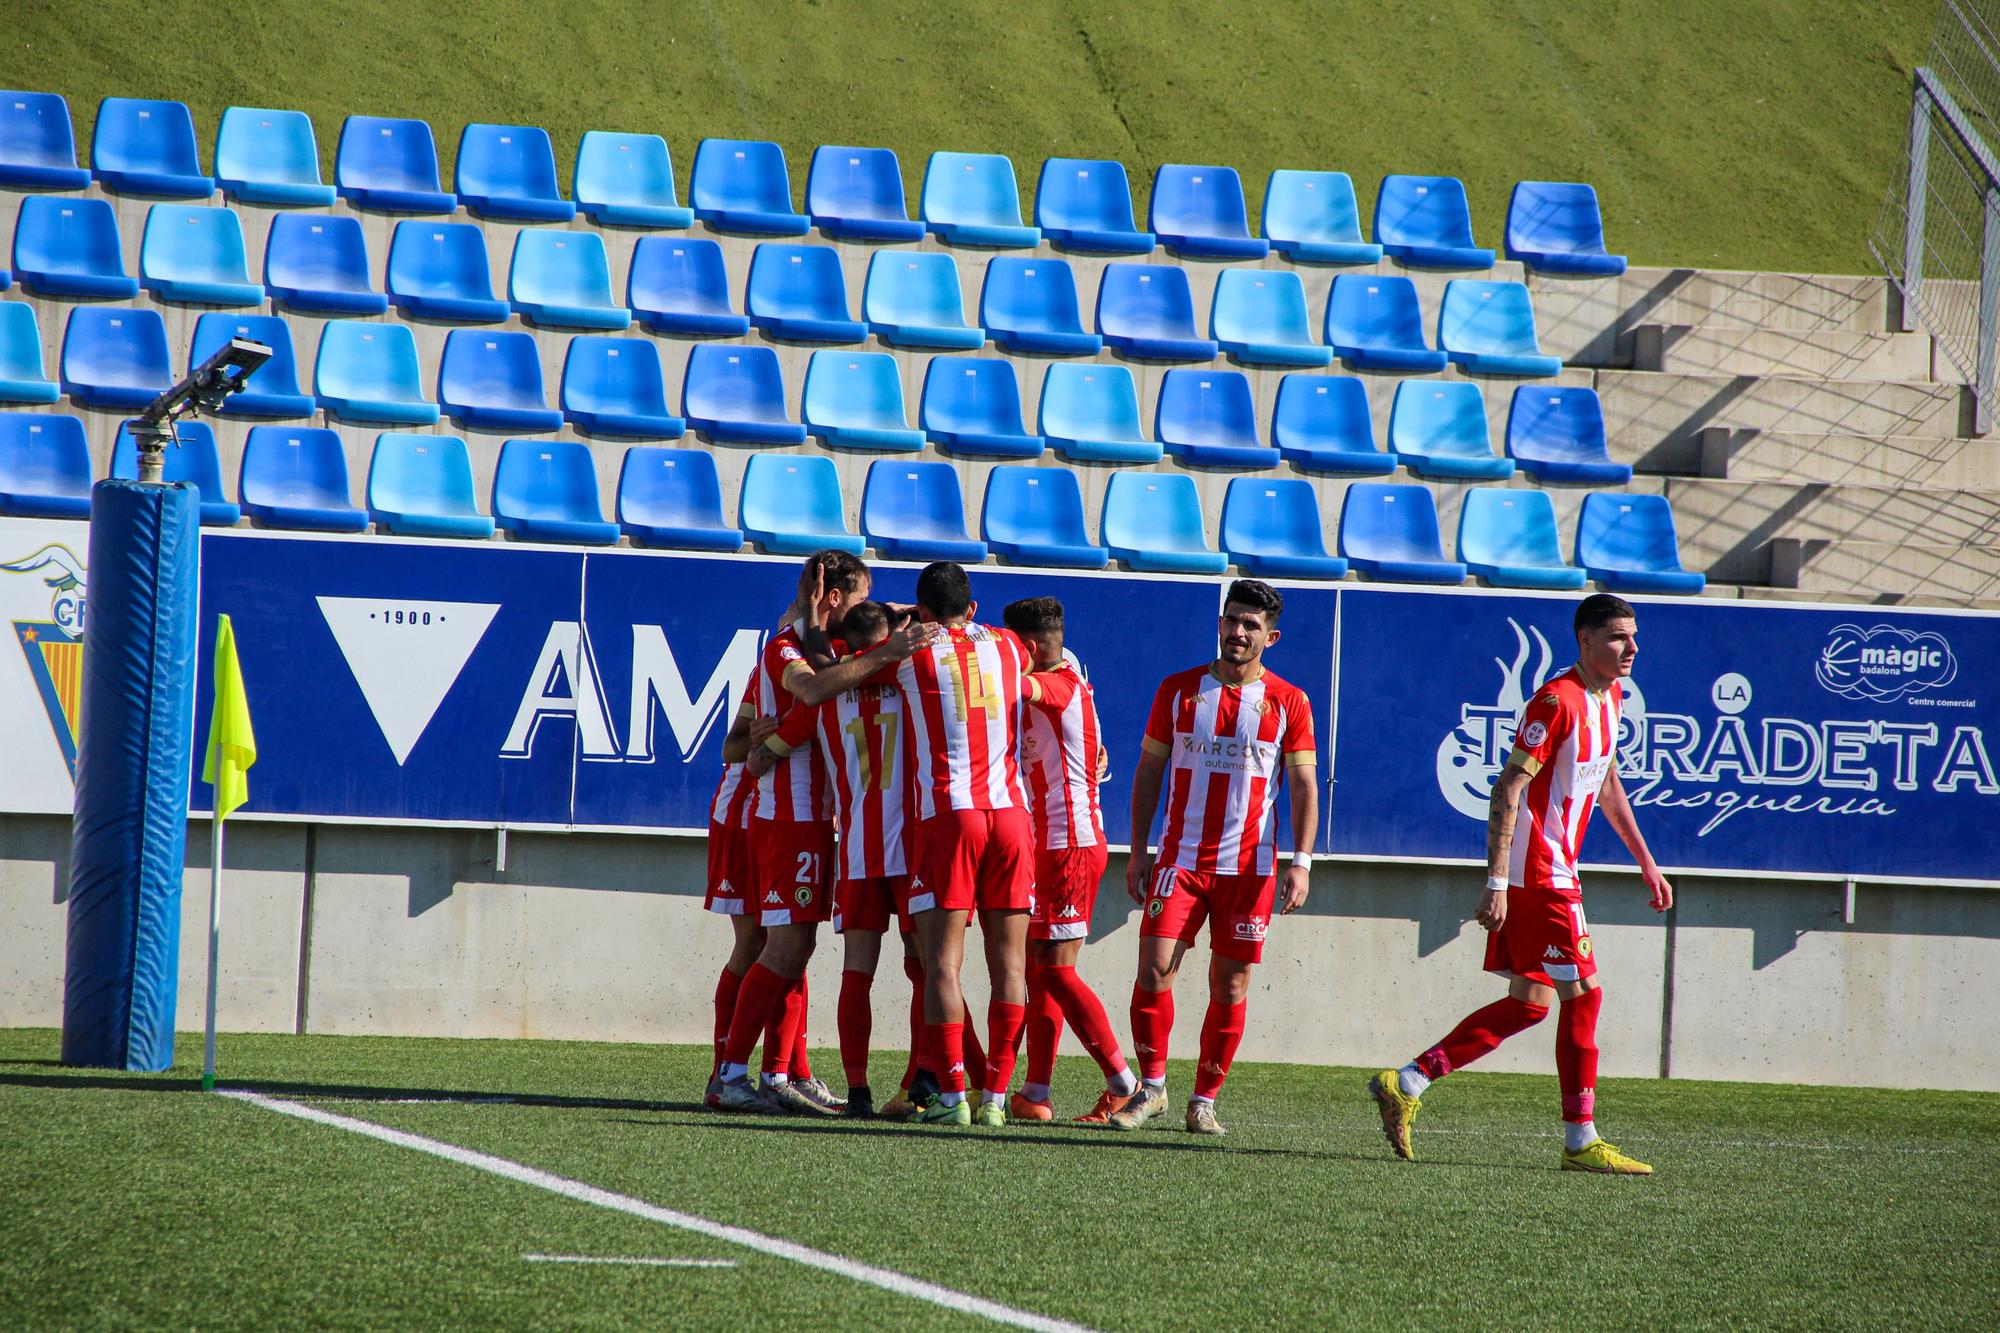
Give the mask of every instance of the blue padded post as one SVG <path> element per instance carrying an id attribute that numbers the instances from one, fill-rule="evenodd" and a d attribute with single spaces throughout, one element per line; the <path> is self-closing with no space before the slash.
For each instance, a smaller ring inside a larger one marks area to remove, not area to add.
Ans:
<path id="1" fill-rule="evenodd" d="M 78 744 L 61 1055 L 64 1063 L 157 1073 L 172 1064 L 181 904 L 196 675 L 199 496 L 193 487 L 108 480 L 94 486 L 89 537 L 91 615 L 81 690 L 84 719 Z"/>

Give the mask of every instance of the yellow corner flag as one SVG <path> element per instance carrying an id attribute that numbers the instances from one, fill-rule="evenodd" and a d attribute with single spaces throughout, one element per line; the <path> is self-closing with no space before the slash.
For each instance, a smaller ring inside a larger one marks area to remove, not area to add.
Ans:
<path id="1" fill-rule="evenodd" d="M 218 616 L 214 670 L 213 706 L 203 776 L 215 789 L 214 809 L 217 820 L 227 817 L 248 799 L 247 772 L 257 760 L 256 744 L 230 618 L 227 614 Z"/>

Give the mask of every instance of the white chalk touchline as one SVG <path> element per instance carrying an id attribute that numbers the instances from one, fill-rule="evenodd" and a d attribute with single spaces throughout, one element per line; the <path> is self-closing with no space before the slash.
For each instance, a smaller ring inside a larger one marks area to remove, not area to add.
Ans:
<path id="1" fill-rule="evenodd" d="M 244 1090 L 223 1089 L 220 1095 L 263 1109 L 358 1134 L 455 1163 L 591 1205 L 653 1221 L 848 1278 L 896 1294 L 1007 1325 L 1050 1333 L 1092 1333 L 1084 1326 L 1018 1309 L 903 1274 L 764 1234 L 663 1207 L 488 1154 L 317 1108 Z"/>
<path id="2" fill-rule="evenodd" d="M 706 1258 L 593 1256 L 534 1254 L 523 1254 L 523 1260 L 529 1262 L 587 1265 L 607 1265 L 690 1268 L 732 1269 L 738 1267 L 735 1260 Z"/>

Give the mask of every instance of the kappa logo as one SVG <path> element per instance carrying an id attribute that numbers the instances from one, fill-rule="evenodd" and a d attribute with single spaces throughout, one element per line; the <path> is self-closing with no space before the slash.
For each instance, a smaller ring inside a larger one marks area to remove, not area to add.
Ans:
<path id="1" fill-rule="evenodd" d="M 1081 912 L 1075 904 L 1066 904 L 1057 914 L 1060 919 L 1073 919 L 1081 917 Z"/>
<path id="2" fill-rule="evenodd" d="M 1552 944 L 1545 949 L 1544 960 L 1562 960 L 1566 955 L 1556 946 Z"/>
<path id="3" fill-rule="evenodd" d="M 75 776 L 85 609 L 85 565 L 67 547 L 52 543 L 22 558 L 0 563 L 0 572 L 39 575 L 52 592 L 49 618 L 44 621 L 13 621 L 13 626 L 54 737 L 73 780 Z"/>
<path id="4" fill-rule="evenodd" d="M 737 893 L 729 879 L 725 878 L 720 882 L 717 891 L 718 896 L 733 896 Z"/>
<path id="5" fill-rule="evenodd" d="M 1887 702 L 1912 694 L 1941 689 L 1955 680 L 1959 667 L 1948 641 L 1938 633 L 1878 624 L 1869 628 L 1844 623 L 1831 630 L 1815 664 L 1814 675 L 1823 688 L 1841 697 Z"/>
<path id="6" fill-rule="evenodd" d="M 782 897 L 775 889 L 767 891 L 764 900 L 765 903 L 771 905 L 782 905 Z"/>

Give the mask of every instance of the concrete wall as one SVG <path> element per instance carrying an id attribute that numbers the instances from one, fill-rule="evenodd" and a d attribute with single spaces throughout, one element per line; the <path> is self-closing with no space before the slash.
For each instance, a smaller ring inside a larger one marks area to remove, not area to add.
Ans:
<path id="1" fill-rule="evenodd" d="M 239 823 L 231 828 L 220 1013 L 225 1030 L 707 1042 L 713 981 L 728 949 L 727 926 L 700 911 L 703 845 L 694 839 L 512 833 L 502 873 L 492 832 Z M 1586 900 L 1605 979 L 1604 1074 L 2000 1090 L 2000 1011 L 1990 1001 L 2000 970 L 2000 896 L 1989 891 L 1862 886 L 1851 925 L 1840 886 L 1692 877 L 1679 882 L 1681 904 L 1666 922 L 1651 913 L 1631 875 L 1594 876 Z M 1484 936 L 1470 920 L 1479 874 L 1466 868 L 1321 863 L 1306 911 L 1276 924 L 1255 984 L 1243 1059 L 1377 1066 L 1408 1059 L 1497 989 L 1480 970 Z M 69 822 L 58 817 L 4 817 L 0 834 L 0 1026 L 58 1025 L 61 1013 Z M 1125 1033 L 1138 918 L 1123 892 L 1123 857 L 1113 857 L 1083 967 Z M 207 826 L 193 823 L 185 885 L 179 1026 L 201 1026 L 207 917 Z M 839 944 L 828 935 L 812 967 L 814 1044 L 832 1047 Z M 902 1048 L 908 997 L 891 949 L 876 996 L 878 1046 Z M 1204 1006 L 1203 951 L 1196 950 L 1180 987 L 1174 1051 L 1192 1055 Z M 1547 1072 L 1553 1030 L 1510 1043 L 1482 1067 Z"/>

